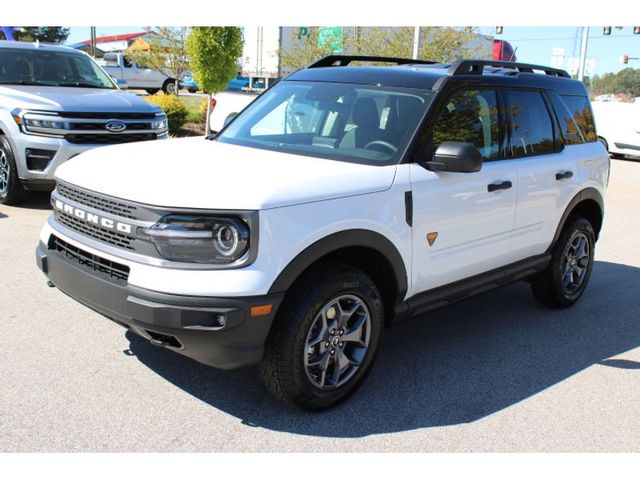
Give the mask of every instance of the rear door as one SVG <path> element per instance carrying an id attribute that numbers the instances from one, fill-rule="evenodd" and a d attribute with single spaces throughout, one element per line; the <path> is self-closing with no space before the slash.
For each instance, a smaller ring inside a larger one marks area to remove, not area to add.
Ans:
<path id="1" fill-rule="evenodd" d="M 419 164 L 412 164 L 410 169 L 413 200 L 413 263 L 412 294 L 447 284 L 503 266 L 509 262 L 510 245 L 517 199 L 517 175 L 515 165 L 504 157 L 504 137 L 500 121 L 499 94 L 493 89 L 466 88 L 452 93 L 436 118 L 431 136 L 431 153 L 443 142 L 452 141 L 471 143 L 479 149 L 484 159 L 482 169 L 474 173 L 436 172 L 427 170 Z"/>
<path id="2" fill-rule="evenodd" d="M 552 107 L 554 103 L 560 102 L 559 98 L 538 90 L 524 90 L 510 89 L 504 91 L 508 130 L 507 134 L 508 144 L 507 153 L 518 173 L 518 205 L 513 234 L 512 253 L 514 261 L 543 253 L 548 249 L 564 209 L 582 182 L 578 171 L 577 152 L 565 147 L 558 120 Z M 584 143 L 580 131 L 575 128 L 566 127 L 568 137 L 567 142 Z"/>

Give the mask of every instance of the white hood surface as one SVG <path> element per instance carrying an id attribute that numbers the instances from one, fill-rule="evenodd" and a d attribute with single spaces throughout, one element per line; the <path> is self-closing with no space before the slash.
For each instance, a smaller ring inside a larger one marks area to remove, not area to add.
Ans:
<path id="1" fill-rule="evenodd" d="M 152 206 L 204 209 L 258 210 L 382 191 L 392 186 L 397 166 L 370 166 L 225 144 L 198 137 L 186 139 L 151 141 L 92 149 L 62 164 L 56 171 L 56 177 L 65 182 L 103 194 Z"/>

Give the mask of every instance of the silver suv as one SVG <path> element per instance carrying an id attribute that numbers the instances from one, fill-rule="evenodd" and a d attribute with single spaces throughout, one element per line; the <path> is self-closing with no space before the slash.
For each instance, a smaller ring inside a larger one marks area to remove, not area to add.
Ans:
<path id="1" fill-rule="evenodd" d="M 96 146 L 167 138 L 167 118 L 160 108 L 135 95 L 120 91 L 112 78 L 85 53 L 66 47 L 8 41 L 0 41 L 0 204 L 18 204 L 25 199 L 29 190 L 52 190 L 54 186 L 54 173 L 57 166 L 80 153 Z"/>

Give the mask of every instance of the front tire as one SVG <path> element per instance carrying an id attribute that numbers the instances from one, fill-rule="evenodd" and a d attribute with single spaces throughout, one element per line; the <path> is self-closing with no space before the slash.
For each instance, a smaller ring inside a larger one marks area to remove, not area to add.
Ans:
<path id="1" fill-rule="evenodd" d="M 163 83 L 162 90 L 165 94 L 175 94 L 176 90 L 176 87 L 175 80 L 171 79 L 168 79 Z"/>
<path id="2" fill-rule="evenodd" d="M 7 205 L 16 205 L 22 203 L 27 199 L 29 192 L 24 187 L 18 177 L 18 173 L 13 152 L 10 144 L 6 138 L 0 135 L 0 203 Z"/>
<path id="3" fill-rule="evenodd" d="M 317 411 L 329 408 L 345 400 L 352 395 L 367 376 L 375 356 L 384 322 L 384 313 L 381 295 L 377 287 L 364 272 L 346 265 L 329 263 L 320 265 L 307 273 L 292 287 L 278 313 L 266 344 L 265 354 L 259 368 L 263 380 L 268 389 L 278 398 L 289 404 L 308 411 Z"/>
<path id="4" fill-rule="evenodd" d="M 593 265 L 595 241 L 595 234 L 591 224 L 586 218 L 574 216 L 569 219 L 552 251 L 552 260 L 544 271 L 531 281 L 531 285 L 534 297 L 544 305 L 551 308 L 566 308 L 571 306 L 582 296 L 590 278 Z"/>

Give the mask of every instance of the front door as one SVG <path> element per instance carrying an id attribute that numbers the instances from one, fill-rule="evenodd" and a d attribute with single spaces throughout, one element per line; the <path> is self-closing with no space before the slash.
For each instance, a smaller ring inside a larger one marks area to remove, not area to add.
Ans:
<path id="1" fill-rule="evenodd" d="M 490 89 L 462 89 L 453 93 L 435 121 L 431 139 L 433 152 L 443 142 L 454 141 L 474 144 L 482 154 L 484 159 L 482 169 L 474 173 L 433 172 L 417 164 L 410 165 L 411 182 L 413 195 L 413 273 L 411 295 L 491 270 L 509 263 L 510 246 L 517 200 L 517 173 L 512 161 L 504 159 L 503 134 L 500 126 L 497 93 Z"/>

